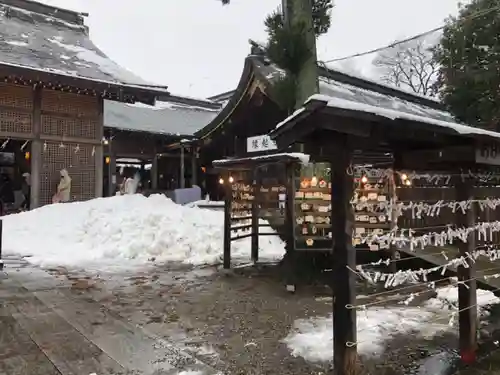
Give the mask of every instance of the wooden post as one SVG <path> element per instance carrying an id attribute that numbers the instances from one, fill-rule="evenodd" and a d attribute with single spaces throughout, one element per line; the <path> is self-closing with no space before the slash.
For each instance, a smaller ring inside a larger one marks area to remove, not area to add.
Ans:
<path id="1" fill-rule="evenodd" d="M 37 85 L 34 92 L 33 115 L 33 127 L 34 139 L 31 145 L 31 154 L 30 177 L 30 209 L 34 209 L 40 207 L 41 199 L 40 195 L 41 191 L 42 161 L 43 156 L 42 155 L 43 145 L 40 137 L 41 131 L 41 111 L 42 89 L 41 85 Z"/>
<path id="2" fill-rule="evenodd" d="M 353 215 L 350 203 L 353 191 L 353 176 L 347 173 L 351 160 L 351 152 L 347 138 L 339 136 L 331 147 L 335 154 L 331 158 L 332 177 L 331 200 L 332 204 L 331 213 L 333 248 L 333 304 L 334 356 L 334 370 L 336 375 L 355 375 L 357 366 L 356 327 L 356 308 L 351 308 L 356 304 L 355 275 L 352 271 L 356 266 L 356 255 L 352 243 Z"/>
<path id="3" fill-rule="evenodd" d="M 98 128 L 95 141 L 99 143 L 93 146 L 94 150 L 93 154 L 95 171 L 96 171 L 95 180 L 95 197 L 102 197 L 104 192 L 104 188 L 103 184 L 104 178 L 104 157 L 102 141 L 104 134 L 104 119 L 103 121 L 104 113 L 104 99 L 100 97 L 99 102 L 99 121 Z"/>
<path id="4" fill-rule="evenodd" d="M 230 269 L 231 265 L 231 217 L 232 195 L 232 190 L 228 180 L 229 175 L 224 173 L 224 191 L 225 195 L 224 199 L 225 203 L 224 208 L 224 232 L 223 255 L 223 265 L 224 269 Z"/>
<path id="5" fill-rule="evenodd" d="M 252 216 L 251 223 L 252 227 L 251 248 L 251 258 L 254 263 L 258 262 L 259 248 L 259 210 L 260 192 L 257 173 L 257 168 L 254 168 L 253 172 L 253 179 L 252 188 L 254 199 L 252 202 Z"/>
<path id="6" fill-rule="evenodd" d="M 113 154 L 112 149 L 112 141 L 113 140 L 109 139 L 108 144 L 108 152 L 109 162 L 107 166 L 108 168 L 108 197 L 109 195 L 111 197 L 115 195 L 116 186 L 118 181 L 117 182 L 116 161 L 117 157 Z"/>
<path id="7" fill-rule="evenodd" d="M 294 207 L 295 193 L 295 185 L 294 181 L 296 164 L 288 164 L 286 168 L 286 189 L 285 222 L 286 244 L 285 246 L 286 252 L 284 260 L 286 285 L 286 290 L 289 292 L 294 293 L 296 289 L 297 269 L 297 259 L 295 245 L 295 211 Z"/>
<path id="8" fill-rule="evenodd" d="M 389 246 L 390 258 L 391 262 L 389 266 L 389 273 L 397 273 L 397 264 L 396 251 L 397 253 L 396 246 L 390 242 Z M 395 203 L 397 199 L 395 182 L 394 169 L 393 169 L 388 182 L 388 187 L 390 199 Z M 391 221 L 390 224 L 390 229 L 393 230 L 397 225 L 397 218 L 395 209 L 392 209 L 390 213 L 389 213 Z"/>
<path id="9" fill-rule="evenodd" d="M 191 187 L 195 186 L 193 185 L 198 185 L 197 180 L 197 167 L 198 169 L 197 162 L 197 151 L 196 151 L 193 146 L 193 153 L 191 159 Z"/>
<path id="10" fill-rule="evenodd" d="M 0 270 L 3 270 L 4 266 L 3 258 L 2 258 L 3 240 L 3 220 L 0 219 Z"/>
<path id="11" fill-rule="evenodd" d="M 155 153 L 152 160 L 152 164 L 150 174 L 151 172 L 151 189 L 153 190 L 157 190 L 158 188 L 158 156 L 155 150 Z"/>
<path id="12" fill-rule="evenodd" d="M 460 256 L 466 256 L 468 267 L 461 266 L 457 267 L 457 271 L 459 283 L 458 287 L 459 301 L 459 339 L 460 355 L 463 362 L 467 364 L 473 363 L 476 359 L 477 339 L 477 302 L 475 272 L 474 262 L 467 256 L 475 251 L 475 233 L 470 233 L 466 244 L 461 241 L 456 242 L 460 252 Z M 456 200 L 459 201 L 473 199 L 473 184 L 471 180 L 460 177 L 456 178 Z M 475 220 L 475 213 L 472 206 L 464 215 L 459 209 L 456 214 L 456 222 L 458 227 L 473 227 Z"/>
<path id="13" fill-rule="evenodd" d="M 180 187 L 181 189 L 185 188 L 185 151 L 184 146 L 185 145 L 181 144 L 181 148 L 180 153 L 181 151 L 180 158 Z"/>

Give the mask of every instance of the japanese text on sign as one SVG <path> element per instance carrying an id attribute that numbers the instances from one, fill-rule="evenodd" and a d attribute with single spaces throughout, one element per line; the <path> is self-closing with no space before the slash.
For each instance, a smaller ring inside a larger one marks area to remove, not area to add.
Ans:
<path id="1" fill-rule="evenodd" d="M 265 135 L 259 135 L 261 136 L 256 136 L 247 138 L 247 151 L 248 153 L 253 152 L 260 152 L 272 150 L 276 150 L 277 146 L 275 142 L 271 140 L 269 136 Z"/>

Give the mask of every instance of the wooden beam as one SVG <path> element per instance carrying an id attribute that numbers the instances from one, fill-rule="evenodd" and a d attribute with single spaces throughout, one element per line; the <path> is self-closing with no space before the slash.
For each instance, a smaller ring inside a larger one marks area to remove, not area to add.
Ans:
<path id="1" fill-rule="evenodd" d="M 332 248 L 333 256 L 332 282 L 333 288 L 333 309 L 334 353 L 333 358 L 335 375 L 356 375 L 357 358 L 356 317 L 356 311 L 354 307 L 356 302 L 355 275 L 353 271 L 356 266 L 356 255 L 352 243 L 353 216 L 350 202 L 353 190 L 353 176 L 347 173 L 351 160 L 352 153 L 349 147 L 349 138 L 341 135 L 332 139 L 332 149 L 337 150 L 337 155 L 331 158 L 332 174 L 331 203 L 331 216 L 333 244 Z"/>
<path id="2" fill-rule="evenodd" d="M 65 136 L 49 135 L 45 134 L 41 134 L 39 138 L 43 141 L 54 142 L 56 143 L 60 142 L 64 143 L 87 144 L 94 145 L 98 146 L 102 144 L 102 143 L 101 139 L 98 140 L 94 139 L 86 138 L 88 139 L 82 138 L 71 137 Z"/>
<path id="3" fill-rule="evenodd" d="M 476 359 L 477 341 L 477 302 L 475 272 L 475 263 L 469 256 L 475 251 L 475 234 L 470 232 L 466 243 L 459 241 L 458 244 L 461 256 L 465 257 L 468 267 L 458 266 L 457 270 L 459 285 L 458 284 L 459 304 L 459 337 L 460 355 L 463 362 L 467 364 L 473 363 Z M 455 182 L 456 186 L 456 201 L 465 201 L 473 198 L 473 184 L 471 180 L 458 177 Z M 464 214 L 458 209 L 456 216 L 458 227 L 473 227 L 475 219 L 474 209 L 472 207 Z"/>
<path id="4" fill-rule="evenodd" d="M 417 161 L 420 162 L 424 161 L 428 164 L 439 164 L 443 165 L 456 163 L 475 163 L 475 148 L 472 146 L 451 146 L 447 147 L 441 147 L 437 149 L 432 149 L 413 151 L 410 150 L 400 153 L 401 162 L 408 165 L 413 164 Z"/>

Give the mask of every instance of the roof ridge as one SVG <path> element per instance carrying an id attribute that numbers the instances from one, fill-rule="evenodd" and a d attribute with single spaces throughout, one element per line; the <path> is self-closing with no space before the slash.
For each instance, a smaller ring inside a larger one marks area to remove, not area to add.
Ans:
<path id="1" fill-rule="evenodd" d="M 54 6 L 42 3 L 38 1 L 32 0 L 0 0 L 0 5 L 4 5 L 22 10 L 52 17 L 68 23 L 74 24 L 80 26 L 85 26 L 84 21 L 84 17 L 88 17 L 88 13 L 74 11 L 69 9 Z"/>
<path id="2" fill-rule="evenodd" d="M 190 106 L 194 106 L 202 108 L 211 109 L 221 109 L 223 104 L 208 99 L 198 98 L 194 98 L 187 96 L 177 95 L 173 95 L 171 94 L 167 96 L 161 96 L 157 98 L 157 101 L 167 102 L 184 105 Z"/>

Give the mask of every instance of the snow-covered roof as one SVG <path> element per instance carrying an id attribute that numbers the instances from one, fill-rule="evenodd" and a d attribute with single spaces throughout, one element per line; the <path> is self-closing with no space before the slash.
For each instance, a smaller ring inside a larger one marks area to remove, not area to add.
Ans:
<path id="1" fill-rule="evenodd" d="M 456 122 L 453 116 L 448 112 L 442 109 L 440 103 L 432 99 L 413 94 L 368 80 L 348 74 L 330 69 L 321 69 L 319 79 L 319 91 L 321 95 L 346 100 L 364 105 L 368 105 L 378 107 L 389 110 L 399 111 L 413 115 L 440 121 Z M 273 81 L 283 75 L 284 71 L 275 65 L 267 61 L 254 57 L 255 64 L 265 75 L 266 79 Z"/>
<path id="2" fill-rule="evenodd" d="M 455 122 L 453 116 L 448 112 L 444 110 L 444 106 L 436 100 L 411 93 L 366 79 L 323 66 L 318 65 L 320 94 L 331 97 L 349 101 L 363 105 L 369 105 L 389 110 L 400 111 L 408 114 L 439 121 Z M 259 50 L 254 44 L 253 49 L 254 54 L 247 57 L 244 70 L 237 88 L 233 93 L 229 103 L 215 120 L 196 135 L 200 137 L 208 134 L 220 124 L 226 122 L 236 106 L 247 101 L 239 100 L 245 95 L 251 79 L 257 79 L 265 87 L 270 85 L 284 75 L 285 71 L 274 64 L 267 58 L 264 50 Z M 227 100 L 231 95 L 231 91 L 209 98 L 213 100 Z M 272 91 L 267 93 L 272 95 Z"/>
<path id="3" fill-rule="evenodd" d="M 452 117 L 439 116 L 432 111 L 429 113 L 423 110 L 418 111 L 412 111 L 413 107 L 402 104 L 401 107 L 373 105 L 365 101 L 345 99 L 337 96 L 330 96 L 319 94 L 311 96 L 305 103 L 303 107 L 297 110 L 287 118 L 276 125 L 276 129 L 270 133 L 275 134 L 280 132 L 282 127 L 289 125 L 294 126 L 293 124 L 302 121 L 316 110 L 323 108 L 320 106 L 311 110 L 308 105 L 320 103 L 324 106 L 349 111 L 352 113 L 362 113 L 376 116 L 372 121 L 378 121 L 382 118 L 388 121 L 406 120 L 412 123 L 417 123 L 435 126 L 437 132 L 445 132 L 458 135 L 477 137 L 487 137 L 496 139 L 500 139 L 500 133 L 483 129 L 460 124 L 454 121 Z"/>
<path id="4" fill-rule="evenodd" d="M 0 65 L 24 68 L 62 76 L 67 76 L 117 85 L 144 88 L 151 84 L 120 66 L 109 58 L 93 44 L 88 35 L 88 30 L 83 21 L 83 15 L 75 12 L 52 7 L 32 1 L 24 0 L 2 0 L 0 4 Z M 156 87 L 153 91 L 167 91 Z"/>
<path id="5" fill-rule="evenodd" d="M 380 93 L 375 91 L 369 90 L 324 77 L 320 77 L 319 88 L 320 93 L 326 97 L 334 98 L 356 103 L 361 106 L 368 106 L 377 107 L 383 109 L 401 112 L 431 120 L 445 121 L 455 123 L 455 119 L 449 112 L 431 107 L 404 99 L 400 97 Z"/>
<path id="6" fill-rule="evenodd" d="M 182 136 L 191 136 L 210 122 L 218 113 L 220 109 L 209 108 L 200 106 L 183 104 L 164 101 L 157 101 L 155 106 L 151 106 L 139 103 L 131 104 L 120 103 L 106 100 L 104 104 L 104 126 L 110 128 L 122 130 L 141 131 L 159 134 L 164 134 Z"/>

